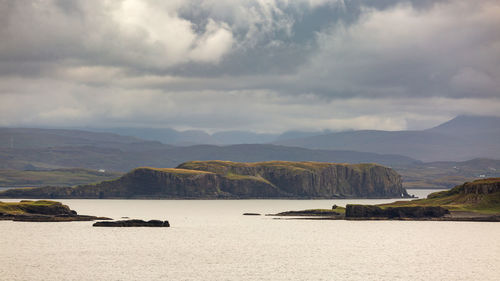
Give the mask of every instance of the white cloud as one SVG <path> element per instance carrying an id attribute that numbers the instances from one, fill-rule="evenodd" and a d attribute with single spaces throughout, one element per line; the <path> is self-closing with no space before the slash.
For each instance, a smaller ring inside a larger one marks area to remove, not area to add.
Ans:
<path id="1" fill-rule="evenodd" d="M 358 22 L 352 25 L 339 24 L 324 32 L 318 32 L 319 52 L 311 59 L 309 67 L 302 68 L 300 75 L 328 95 L 337 96 L 347 95 L 366 96 L 451 96 L 464 97 L 469 95 L 498 96 L 498 84 L 491 81 L 500 81 L 499 55 L 500 33 L 493 31 L 492 26 L 500 26 L 500 2 L 482 1 L 483 5 L 468 1 L 452 1 L 436 5 L 431 9 L 423 12 L 414 10 L 409 4 L 401 4 L 386 10 L 366 9 Z M 473 93 L 465 93 L 470 86 L 478 90 Z M 470 69 L 474 69 L 474 78 L 471 77 Z M 468 74 L 463 73 L 464 69 L 468 69 Z M 304 87 L 312 87 L 311 83 Z"/>
<path id="2" fill-rule="evenodd" d="M 214 22 L 212 19 L 209 19 L 206 29 L 205 33 L 201 36 L 195 46 L 190 53 L 190 58 L 195 61 L 206 62 L 218 62 L 225 54 L 229 52 L 232 46 L 233 42 L 233 37 L 231 32 L 227 24 L 222 24 Z"/>
<path id="3" fill-rule="evenodd" d="M 459 114 L 499 114 L 500 102 L 500 32 L 500 2 L 485 0 L 473 2 L 464 0 L 439 2 L 418 9 L 406 2 L 380 5 L 370 1 L 352 11 L 354 3 L 341 1 L 231 0 L 180 0 L 164 2 L 125 0 L 121 1 L 18 1 L 0 4 L 0 125 L 107 126 L 129 125 L 216 130 L 251 130 L 263 132 L 279 132 L 292 129 L 377 129 L 396 130 L 420 124 L 436 124 Z"/>

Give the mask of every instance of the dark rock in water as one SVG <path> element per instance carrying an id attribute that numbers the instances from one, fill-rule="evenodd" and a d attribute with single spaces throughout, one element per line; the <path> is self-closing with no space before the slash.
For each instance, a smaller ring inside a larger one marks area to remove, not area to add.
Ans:
<path id="1" fill-rule="evenodd" d="M 133 219 L 131 220 L 113 221 L 97 222 L 93 224 L 93 226 L 100 227 L 170 227 L 170 225 L 168 221 L 155 220 L 144 221 L 144 220 Z"/>
<path id="2" fill-rule="evenodd" d="M 262 214 L 256 213 L 245 213 L 242 215 L 249 216 L 259 216 Z"/>
<path id="3" fill-rule="evenodd" d="M 438 218 L 450 213 L 448 210 L 439 206 L 419 206 L 397 207 L 390 207 L 383 209 L 381 207 L 373 205 L 354 205 L 348 204 L 346 207 L 346 212 L 345 217 L 348 218 Z"/>

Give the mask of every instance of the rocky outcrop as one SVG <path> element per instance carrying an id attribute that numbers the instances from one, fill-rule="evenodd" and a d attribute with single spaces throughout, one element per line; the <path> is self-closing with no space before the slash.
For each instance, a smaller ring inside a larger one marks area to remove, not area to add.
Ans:
<path id="1" fill-rule="evenodd" d="M 472 201 L 479 201 L 485 197 L 500 192 L 500 178 L 488 178 L 486 179 L 476 180 L 472 182 L 465 182 L 464 184 L 456 186 L 450 190 L 429 194 L 428 199 L 444 198 L 455 195 L 458 195 L 463 197 L 467 197 L 467 200 Z M 475 202 L 468 202 L 471 203 L 477 203 Z"/>
<path id="2" fill-rule="evenodd" d="M 301 216 L 312 217 L 316 216 L 325 217 L 332 217 L 343 218 L 343 208 L 339 208 L 338 211 L 330 209 L 313 209 L 294 211 L 288 211 L 282 212 L 275 214 L 270 214 L 267 216 Z"/>
<path id="3" fill-rule="evenodd" d="M 241 163 L 225 161 L 193 161 L 182 164 L 174 169 L 144 168 L 137 168 L 116 180 L 103 182 L 98 184 L 73 187 L 50 187 L 10 190 L 0 193 L 0 197 L 21 198 L 177 198 L 396 198 L 409 197 L 401 182 L 401 177 L 392 169 L 375 164 L 340 164 L 316 162 L 292 162 L 278 161 L 251 163 Z"/>
<path id="4" fill-rule="evenodd" d="M 411 219 L 420 218 L 438 218 L 450 213 L 448 210 L 439 206 L 418 206 L 398 207 L 394 207 L 382 208 L 378 206 L 374 205 L 357 205 L 347 204 L 345 214 L 346 219 L 353 218 L 385 218 L 390 219 L 413 218 Z"/>
<path id="5" fill-rule="evenodd" d="M 134 219 L 132 220 L 112 221 L 108 221 L 98 222 L 94 223 L 93 226 L 98 227 L 170 227 L 170 225 L 168 221 L 155 220 L 151 220 L 147 221 Z"/>
<path id="6" fill-rule="evenodd" d="M 82 215 L 78 215 L 76 211 L 72 210 L 67 206 L 59 202 L 42 200 L 35 201 L 24 200 L 20 202 L 0 202 L 0 220 L 26 221 L 27 222 L 53 222 L 76 221 L 108 220 L 110 218 Z"/>

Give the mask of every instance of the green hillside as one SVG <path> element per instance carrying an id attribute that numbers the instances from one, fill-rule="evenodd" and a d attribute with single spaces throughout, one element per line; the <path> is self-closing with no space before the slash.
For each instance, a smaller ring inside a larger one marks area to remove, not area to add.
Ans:
<path id="1" fill-rule="evenodd" d="M 19 187 L 30 186 L 32 187 L 37 186 L 53 185 L 60 186 L 69 186 L 93 183 L 114 179 L 120 177 L 123 173 L 115 172 L 109 172 L 75 168 L 73 169 L 60 169 L 50 170 L 32 171 L 10 170 L 0 170 L 0 187 L 12 187 L 21 186 Z"/>
<path id="2" fill-rule="evenodd" d="M 379 205 L 384 208 L 390 207 L 413 206 L 440 206 L 452 211 L 466 211 L 489 214 L 500 213 L 500 178 L 488 178 L 465 183 L 455 187 L 450 190 L 433 193 L 429 195 L 426 199 L 421 199 L 409 201 L 399 201 L 394 203 Z"/>

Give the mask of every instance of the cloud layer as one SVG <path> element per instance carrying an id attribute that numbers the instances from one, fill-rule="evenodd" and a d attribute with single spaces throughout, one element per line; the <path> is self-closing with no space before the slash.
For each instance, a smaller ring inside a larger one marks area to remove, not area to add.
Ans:
<path id="1" fill-rule="evenodd" d="M 500 2 L 491 0 L 471 1 L 319 1 L 256 0 L 252 1 L 143 1 L 135 0 L 113 1 L 0 1 L 0 126 L 144 126 L 215 131 L 236 129 L 263 132 L 280 132 L 291 129 L 411 129 L 431 126 L 459 114 L 480 114 L 499 115 L 500 101 Z"/>

